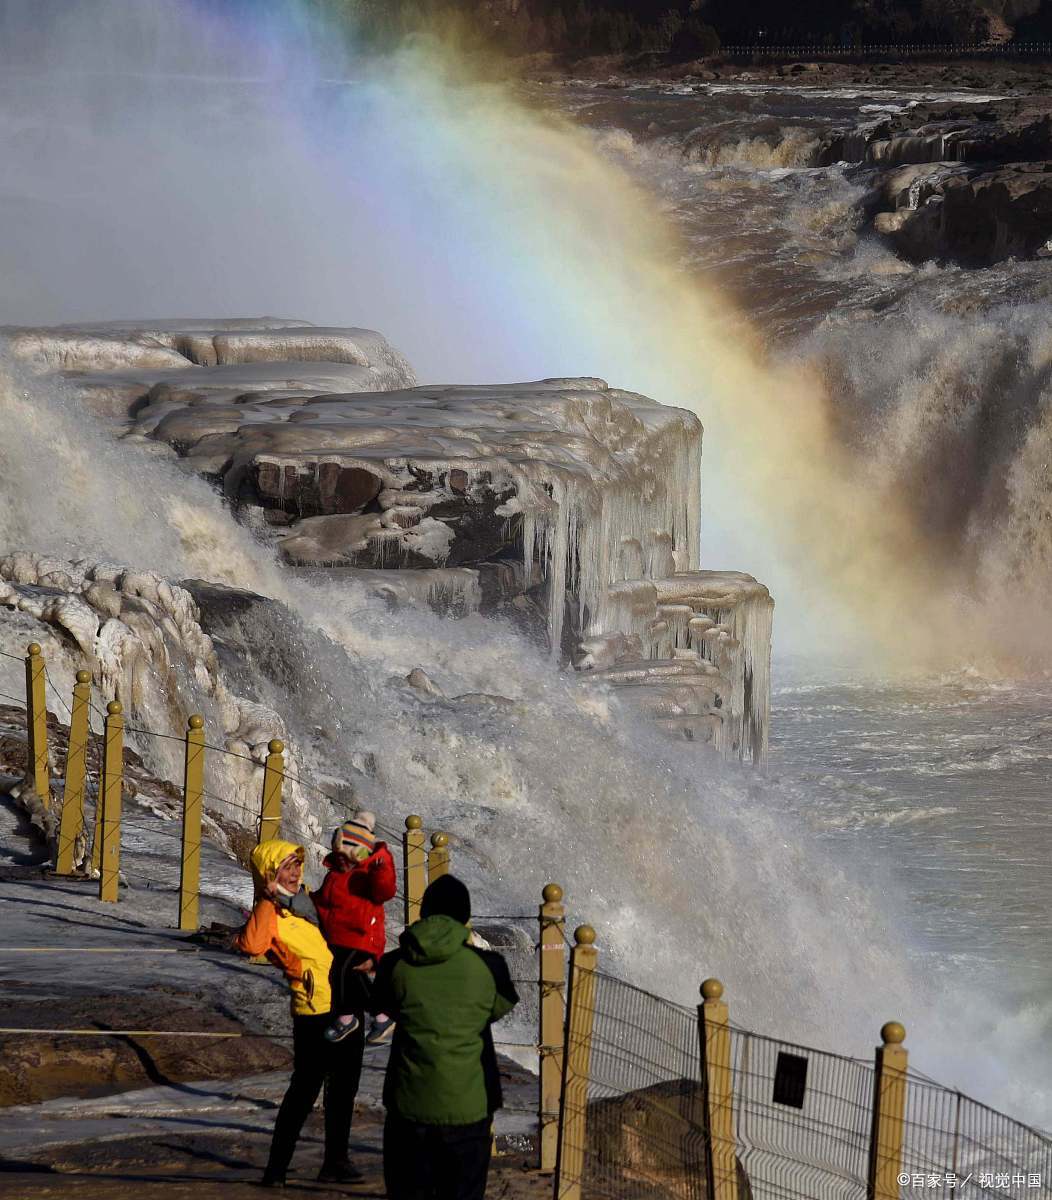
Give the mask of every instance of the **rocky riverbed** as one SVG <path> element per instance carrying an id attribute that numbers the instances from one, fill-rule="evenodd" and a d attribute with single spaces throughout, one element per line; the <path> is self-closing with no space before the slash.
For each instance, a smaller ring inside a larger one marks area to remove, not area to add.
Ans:
<path id="1" fill-rule="evenodd" d="M 748 59 L 717 56 L 695 59 L 656 54 L 630 56 L 596 56 L 574 60 L 539 54 L 520 61 L 525 77 L 556 84 L 568 80 L 590 81 L 612 89 L 637 82 L 680 83 L 776 84 L 787 82 L 803 87 L 882 88 L 940 90 L 972 89 L 1010 95 L 1052 92 L 1047 63 L 1041 60 L 1014 59 L 1005 57 L 939 59 L 888 56 L 854 61 L 846 58 L 812 60 L 770 56 Z"/>
<path id="2" fill-rule="evenodd" d="M 851 95 L 852 89 L 871 97 L 865 118 L 825 134 L 808 145 L 800 165 L 827 167 L 838 164 L 854 166 L 869 194 L 865 204 L 869 227 L 910 263 L 933 261 L 971 267 L 1052 255 L 1052 73 L 1042 64 L 1022 61 L 976 62 L 735 62 L 711 60 L 677 64 L 653 55 L 633 60 L 595 59 L 567 66 L 572 82 L 615 91 L 653 85 L 706 94 L 729 88 L 761 95 L 790 87 L 801 94 Z M 880 95 L 896 93 L 918 96 L 908 107 L 893 104 L 882 110 Z M 535 63 L 534 74 L 551 84 L 555 71 Z M 774 152 L 783 132 L 773 125 L 766 135 Z M 707 136 L 699 129 L 698 144 L 705 145 Z"/>

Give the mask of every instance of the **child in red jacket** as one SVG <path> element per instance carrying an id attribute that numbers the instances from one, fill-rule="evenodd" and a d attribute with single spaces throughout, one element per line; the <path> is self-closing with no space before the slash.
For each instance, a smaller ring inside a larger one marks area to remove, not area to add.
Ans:
<path id="1" fill-rule="evenodd" d="M 336 1021 L 324 1032 L 329 1041 L 339 1041 L 358 1029 L 369 1006 L 369 976 L 386 949 L 384 904 L 396 895 L 396 876 L 393 858 L 386 844 L 375 840 L 375 816 L 363 811 L 339 827 L 333 834 L 332 853 L 322 862 L 329 870 L 320 888 L 312 894 L 322 932 L 332 952 L 333 962 L 330 977 Z M 369 1039 L 375 1042 L 378 1030 L 374 1030 Z"/>

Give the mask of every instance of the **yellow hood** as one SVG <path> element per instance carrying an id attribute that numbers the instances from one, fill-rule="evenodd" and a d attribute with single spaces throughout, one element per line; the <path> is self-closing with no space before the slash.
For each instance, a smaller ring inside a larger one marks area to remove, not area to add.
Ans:
<path id="1" fill-rule="evenodd" d="M 255 891 L 257 896 L 262 894 L 267 883 L 274 878 L 282 862 L 292 854 L 305 859 L 304 847 L 279 839 L 271 839 L 258 844 L 251 853 L 250 861 Z"/>

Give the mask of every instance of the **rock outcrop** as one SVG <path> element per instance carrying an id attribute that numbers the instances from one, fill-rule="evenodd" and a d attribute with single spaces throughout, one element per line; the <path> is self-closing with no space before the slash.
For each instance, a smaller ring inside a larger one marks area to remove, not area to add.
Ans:
<path id="1" fill-rule="evenodd" d="M 511 560 L 524 564 L 520 583 L 533 584 L 537 565 L 548 586 L 548 626 L 552 647 L 561 649 L 564 624 L 570 638 L 606 632 L 622 600 L 612 585 L 696 566 L 700 515 L 695 481 L 700 475 L 701 427 L 694 416 L 587 377 L 488 387 L 421 387 L 380 392 L 262 397 L 253 392 L 206 404 L 154 393 L 134 418 L 136 433 L 166 442 L 204 474 L 216 476 L 236 509 L 259 511 L 263 520 L 283 533 L 279 549 L 290 563 L 301 566 L 417 569 L 491 566 Z"/>
<path id="2" fill-rule="evenodd" d="M 1028 97 L 981 104 L 949 102 L 917 103 L 901 111 L 883 116 L 856 130 L 842 131 L 825 138 L 816 154 L 816 165 L 830 165 L 837 162 L 862 162 L 887 168 L 909 164 L 944 162 L 995 164 L 1052 159 L 1052 100 Z"/>
<path id="3" fill-rule="evenodd" d="M 671 1079 L 613 1096 L 590 1100 L 587 1105 L 588 1139 L 586 1169 L 589 1180 L 597 1186 L 594 1195 L 604 1194 L 604 1184 L 631 1180 L 633 1195 L 650 1200 L 708 1200 L 711 1192 L 707 1179 L 705 1156 L 706 1123 L 703 1088 L 694 1079 Z M 740 1159 L 735 1157 L 739 1200 L 752 1200 L 752 1185 Z"/>
<path id="4" fill-rule="evenodd" d="M 0 328 L 0 345 L 8 356 L 34 370 L 52 372 L 75 386 L 82 399 L 103 415 L 125 416 L 149 394 L 188 404 L 215 403 L 254 391 L 270 394 L 333 391 L 350 392 L 399 387 L 416 382 L 408 362 L 377 332 L 363 329 L 321 328 L 297 319 L 260 318 L 139 322 L 107 322 L 74 326 Z"/>
<path id="5" fill-rule="evenodd" d="M 1009 258 L 1030 258 L 1052 254 L 1052 163 L 1021 163 L 993 169 L 935 170 L 915 175 L 902 206 L 876 216 L 873 229 L 887 237 L 903 257 L 918 262 L 934 259 L 951 260 L 966 266 L 983 266 Z"/>
<path id="6" fill-rule="evenodd" d="M 820 165 L 846 161 L 883 172 L 877 188 L 878 206 L 889 206 L 875 215 L 873 226 L 904 258 L 917 262 L 935 259 L 977 268 L 1010 258 L 1042 257 L 1052 252 L 1052 100 L 1030 97 L 983 104 L 965 103 L 921 104 L 825 139 L 814 159 Z"/>
<path id="7" fill-rule="evenodd" d="M 672 733 L 713 744 L 727 756 L 762 763 L 766 760 L 770 697 L 770 652 L 774 603 L 766 587 L 742 572 L 679 572 L 643 586 L 653 594 L 653 609 L 641 603 L 643 636 L 626 638 L 618 633 L 589 641 L 587 657 L 577 665 L 588 672 L 587 680 L 608 682 L 624 698 Z"/>

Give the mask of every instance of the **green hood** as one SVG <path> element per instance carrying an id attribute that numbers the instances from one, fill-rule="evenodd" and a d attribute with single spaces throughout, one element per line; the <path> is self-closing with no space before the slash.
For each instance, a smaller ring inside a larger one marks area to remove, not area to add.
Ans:
<path id="1" fill-rule="evenodd" d="M 453 918 L 442 915 L 435 915 L 416 922 L 401 934 L 400 944 L 406 960 L 414 966 L 425 966 L 446 962 L 469 940 L 470 932 L 467 927 Z"/>

